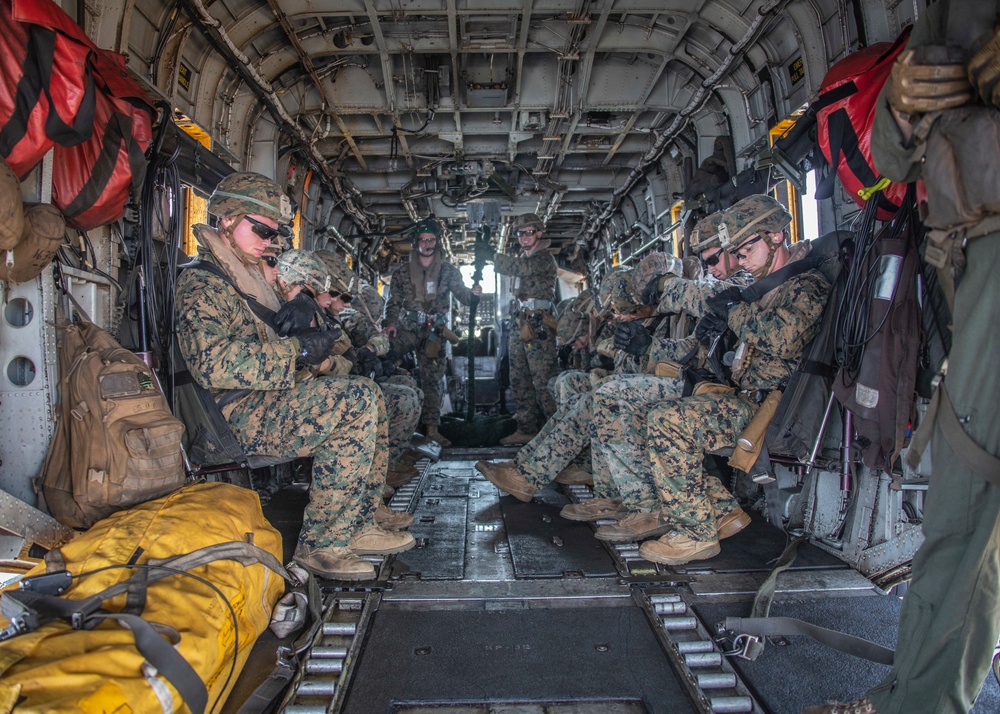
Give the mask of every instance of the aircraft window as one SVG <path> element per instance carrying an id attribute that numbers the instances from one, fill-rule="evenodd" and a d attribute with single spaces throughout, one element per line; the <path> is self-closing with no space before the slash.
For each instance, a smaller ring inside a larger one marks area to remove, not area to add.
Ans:
<path id="1" fill-rule="evenodd" d="M 17 386 L 25 387 L 31 384 L 35 380 L 36 371 L 34 363 L 28 357 L 18 356 L 13 359 L 8 365 L 7 370 L 7 375 L 10 382 Z"/>
<path id="2" fill-rule="evenodd" d="M 30 302 L 23 298 L 17 298 L 10 301 L 4 309 L 4 316 L 9 325 L 16 327 L 22 327 L 30 324 L 33 317 L 34 308 Z"/>

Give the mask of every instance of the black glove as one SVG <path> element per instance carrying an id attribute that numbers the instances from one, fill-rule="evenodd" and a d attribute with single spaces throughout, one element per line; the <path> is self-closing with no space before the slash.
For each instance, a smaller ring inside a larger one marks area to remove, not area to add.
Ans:
<path id="1" fill-rule="evenodd" d="M 700 319 L 695 329 L 695 335 L 699 342 L 707 347 L 711 345 L 712 340 L 717 336 L 723 334 L 728 328 L 726 317 L 710 312 Z"/>
<path id="2" fill-rule="evenodd" d="M 352 364 L 350 372 L 352 374 L 360 374 L 358 367 L 358 359 L 357 354 L 353 347 L 347 349 L 341 356 L 349 361 Z"/>
<path id="3" fill-rule="evenodd" d="M 339 336 L 337 331 L 312 328 L 298 333 L 295 337 L 299 341 L 300 349 L 298 357 L 303 363 L 312 366 L 318 366 L 329 356 Z"/>
<path id="4" fill-rule="evenodd" d="M 573 349 L 571 344 L 565 344 L 558 348 L 557 353 L 558 359 L 560 364 L 568 364 L 571 357 L 572 349 Z"/>
<path id="5" fill-rule="evenodd" d="M 641 296 L 642 305 L 657 306 L 662 296 L 662 290 L 660 286 L 660 281 L 664 276 L 660 275 L 655 277 L 649 281 L 643 290 Z"/>
<path id="6" fill-rule="evenodd" d="M 653 340 L 643 325 L 637 321 L 630 322 L 619 322 L 615 329 L 614 342 L 615 347 L 637 357 L 643 356 Z"/>
<path id="7" fill-rule="evenodd" d="M 366 376 L 373 374 L 378 369 L 380 372 L 381 363 L 373 352 L 365 346 L 356 351 L 357 360 L 356 364 L 359 374 Z"/>
<path id="8" fill-rule="evenodd" d="M 706 304 L 710 312 L 720 316 L 726 317 L 732 307 L 742 301 L 741 293 L 741 289 L 736 287 L 730 287 L 706 299 Z"/>
<path id="9" fill-rule="evenodd" d="M 301 332 L 312 329 L 312 322 L 321 310 L 315 299 L 303 291 L 284 304 L 274 316 L 274 328 L 280 337 L 296 336 Z"/>

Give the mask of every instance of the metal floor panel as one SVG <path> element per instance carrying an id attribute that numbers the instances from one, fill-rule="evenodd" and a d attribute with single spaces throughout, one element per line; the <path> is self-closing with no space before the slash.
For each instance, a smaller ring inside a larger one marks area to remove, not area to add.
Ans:
<path id="1" fill-rule="evenodd" d="M 404 578 L 461 580 L 465 573 L 465 566 L 468 499 L 467 495 L 468 487 L 466 482 L 465 493 L 462 497 L 427 495 L 428 489 L 424 489 L 422 497 L 418 498 L 414 524 L 408 529 L 417 540 L 417 547 L 395 557 L 394 571 Z"/>
<path id="2" fill-rule="evenodd" d="M 642 611 L 629 600 L 617 607 L 556 608 L 447 611 L 407 610 L 383 601 L 374 619 L 342 711 L 348 714 L 385 714 L 398 705 L 510 703 L 628 701 L 642 702 L 650 713 L 678 714 L 697 711 L 681 686 Z"/>

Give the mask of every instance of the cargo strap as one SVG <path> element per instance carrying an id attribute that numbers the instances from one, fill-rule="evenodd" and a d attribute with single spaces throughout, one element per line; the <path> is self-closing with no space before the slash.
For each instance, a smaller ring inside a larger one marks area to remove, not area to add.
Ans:
<path id="1" fill-rule="evenodd" d="M 778 559 L 777 563 L 757 592 L 749 618 L 726 617 L 722 629 L 737 635 L 736 642 L 742 642 L 741 648 L 734 654 L 752 661 L 756 659 L 764 652 L 764 638 L 768 636 L 808 636 L 822 644 L 842 652 L 882 664 L 892 665 L 894 651 L 865 639 L 825 628 L 794 618 L 768 616 L 775 592 L 777 577 L 795 562 L 800 544 L 808 540 L 808 536 L 802 536 L 791 541 Z"/>
<path id="2" fill-rule="evenodd" d="M 148 622 L 137 614 L 104 612 L 101 608 L 105 601 L 127 592 L 134 604 L 137 582 L 142 590 L 150 583 L 183 573 L 218 560 L 232 560 L 247 566 L 260 563 L 288 581 L 292 577 L 273 555 L 249 543 L 241 542 L 226 542 L 205 547 L 190 553 L 161 559 L 151 559 L 138 566 L 140 573 L 86 598 L 78 600 L 60 596 L 74 576 L 64 572 L 43 574 L 22 579 L 20 589 L 5 591 L 0 598 L 0 611 L 12 624 L 0 636 L 0 640 L 27 633 L 56 620 L 65 620 L 76 630 L 93 628 L 105 620 L 114 620 L 133 633 L 137 649 L 150 664 L 173 685 L 193 714 L 202 714 L 207 704 L 208 694 L 205 684 L 191 666 L 174 647 L 181 639 L 176 630 L 160 623 Z"/>
<path id="3" fill-rule="evenodd" d="M 761 278 L 739 292 L 742 302 L 755 302 L 772 290 L 778 287 L 785 282 L 812 269 L 817 268 L 822 262 L 823 256 L 808 256 L 782 267 L 774 272 Z"/>
<path id="4" fill-rule="evenodd" d="M 912 437 L 905 461 L 910 468 L 916 469 L 921 457 L 929 442 L 936 424 L 940 427 L 942 434 L 954 453 L 967 469 L 992 485 L 1000 488 L 1000 459 L 986 451 L 967 434 L 957 416 L 946 390 L 942 374 L 923 421 Z M 947 361 L 941 370 L 946 371 Z"/>

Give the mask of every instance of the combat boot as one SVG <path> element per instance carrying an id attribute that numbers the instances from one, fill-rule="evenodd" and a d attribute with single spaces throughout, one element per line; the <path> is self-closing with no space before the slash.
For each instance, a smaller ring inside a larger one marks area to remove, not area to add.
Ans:
<path id="1" fill-rule="evenodd" d="M 662 517 L 659 511 L 655 512 L 642 511 L 635 513 L 631 513 L 614 524 L 600 526 L 595 533 L 595 537 L 599 540 L 616 543 L 633 542 L 661 535 L 672 529 L 672 525 Z"/>
<path id="2" fill-rule="evenodd" d="M 595 498 L 584 502 L 569 504 L 563 507 L 560 512 L 560 516 L 568 520 L 575 521 L 589 522 L 606 519 L 615 519 L 622 518 L 628 515 L 628 510 L 623 507 L 621 499 Z"/>
<path id="3" fill-rule="evenodd" d="M 407 551 L 415 546 L 415 539 L 411 534 L 397 531 L 387 531 L 375 523 L 372 523 L 363 527 L 350 541 L 349 548 L 356 555 L 387 555 Z"/>
<path id="4" fill-rule="evenodd" d="M 390 499 L 394 495 L 396 490 L 394 487 L 384 483 L 382 494 L 383 499 Z"/>
<path id="5" fill-rule="evenodd" d="M 641 544 L 639 550 L 640 557 L 653 562 L 671 565 L 682 565 L 692 561 L 707 559 L 719 554 L 721 550 L 717 538 L 707 541 L 698 541 L 679 531 L 675 530 L 654 541 L 648 541 Z"/>
<path id="6" fill-rule="evenodd" d="M 592 473 L 586 471 L 575 465 L 570 465 L 561 471 L 554 480 L 557 483 L 564 485 L 586 485 L 593 486 L 594 482 Z"/>
<path id="7" fill-rule="evenodd" d="M 877 714 L 876 709 L 867 696 L 857 700 L 845 703 L 831 702 L 827 704 L 807 708 L 802 711 L 802 714 Z"/>
<path id="8" fill-rule="evenodd" d="M 384 529 L 393 531 L 404 530 L 410 527 L 414 521 L 413 515 L 407 512 L 389 509 L 386 505 L 380 502 L 375 513 L 375 520 L 378 525 Z"/>
<path id="9" fill-rule="evenodd" d="M 407 483 L 420 472 L 412 465 L 407 466 L 398 463 L 391 466 L 388 470 L 386 477 L 386 484 L 395 488 L 397 488 Z"/>
<path id="10" fill-rule="evenodd" d="M 513 461 L 494 463 L 483 460 L 479 460 L 474 467 L 491 482 L 501 490 L 513 496 L 523 502 L 530 502 L 537 489 L 530 484 L 519 472 Z"/>
<path id="11" fill-rule="evenodd" d="M 377 577 L 373 564 L 362 559 L 346 547 L 309 548 L 298 544 L 292 559 L 315 576 L 322 578 L 336 580 L 368 580 Z"/>
<path id="12" fill-rule="evenodd" d="M 736 509 L 722 516 L 716 520 L 716 524 L 718 539 L 721 540 L 732 536 L 747 527 L 751 522 L 750 516 L 742 508 L 738 507 Z"/>
<path id="13" fill-rule="evenodd" d="M 426 437 L 431 440 L 435 441 L 443 448 L 448 448 L 453 444 L 446 438 L 439 433 L 438 425 L 432 424 L 427 426 L 426 433 Z"/>
<path id="14" fill-rule="evenodd" d="M 534 438 L 535 434 L 528 434 L 518 429 L 516 432 L 500 439 L 499 444 L 506 446 L 518 446 L 526 444 Z"/>

